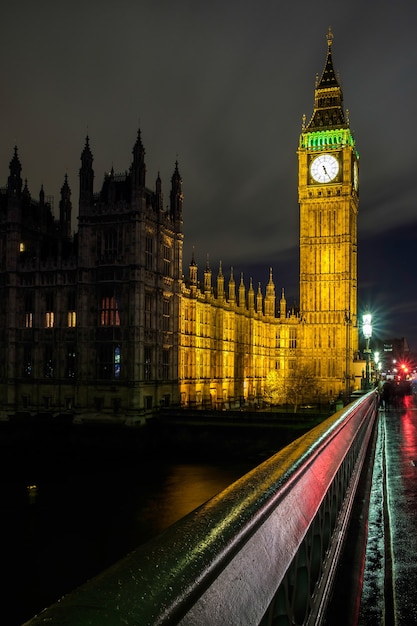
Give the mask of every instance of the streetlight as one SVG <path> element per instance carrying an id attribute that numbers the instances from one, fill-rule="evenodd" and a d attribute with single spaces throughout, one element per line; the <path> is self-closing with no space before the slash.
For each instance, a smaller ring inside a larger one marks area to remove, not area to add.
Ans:
<path id="1" fill-rule="evenodd" d="M 369 370 L 370 350 L 369 345 L 372 334 L 372 315 L 369 313 L 365 313 L 363 316 L 363 333 L 366 343 L 364 352 L 365 352 L 366 363 L 366 367 L 365 388 L 369 390 L 370 383 Z"/>

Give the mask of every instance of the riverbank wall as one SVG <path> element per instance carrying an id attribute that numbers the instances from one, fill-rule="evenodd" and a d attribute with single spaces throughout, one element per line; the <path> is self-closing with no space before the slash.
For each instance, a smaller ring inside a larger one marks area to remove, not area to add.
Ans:
<path id="1" fill-rule="evenodd" d="M 14 420 L 0 423 L 0 470 L 18 474 L 24 467 L 33 466 L 43 472 L 67 470 L 69 464 L 76 471 L 89 470 L 113 464 L 121 465 L 136 457 L 160 456 L 166 460 L 183 460 L 250 459 L 255 464 L 271 456 L 325 419 L 328 415 L 318 414 L 289 414 L 265 412 L 214 412 L 170 411 L 149 419 L 142 426 L 134 428 L 118 423 L 100 422 L 76 424 L 71 422 L 49 419 Z"/>

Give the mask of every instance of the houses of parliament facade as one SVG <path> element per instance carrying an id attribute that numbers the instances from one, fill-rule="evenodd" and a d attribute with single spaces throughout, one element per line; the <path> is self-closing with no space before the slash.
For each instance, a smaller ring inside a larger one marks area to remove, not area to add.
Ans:
<path id="1" fill-rule="evenodd" d="M 173 168 L 167 208 L 163 199 L 162 183 L 158 174 L 152 189 L 147 186 L 145 152 L 140 131 L 134 144 L 130 170 L 120 175 L 111 170 L 105 177 L 99 192 L 94 190 L 93 154 L 88 136 L 82 151 L 79 174 L 78 231 L 71 233 L 73 206 L 70 185 L 66 176 L 60 193 L 59 214 L 56 218 L 42 188 L 34 200 L 23 177 L 17 147 L 13 153 L 6 187 L 0 189 L 0 410 L 2 415 L 70 412 L 86 417 L 98 414 L 133 424 L 157 407 L 179 405 L 211 408 L 256 403 L 264 396 L 267 374 L 272 371 L 282 380 L 307 365 L 321 385 L 322 395 L 329 400 L 354 387 L 354 358 L 358 349 L 357 278 L 358 156 L 332 60 L 332 35 L 329 30 L 326 62 L 321 78 L 316 80 L 314 110 L 309 121 L 304 118 L 298 147 L 300 226 L 300 301 L 298 311 L 288 309 L 284 292 L 276 294 L 271 270 L 265 292 L 233 274 L 233 269 L 224 273 L 221 264 L 213 272 L 208 262 L 201 275 L 193 257 L 183 272 L 183 194 L 178 162 Z"/>

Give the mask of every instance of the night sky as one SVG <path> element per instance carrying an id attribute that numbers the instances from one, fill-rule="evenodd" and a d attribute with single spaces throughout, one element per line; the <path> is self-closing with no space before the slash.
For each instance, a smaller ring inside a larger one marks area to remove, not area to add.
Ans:
<path id="1" fill-rule="evenodd" d="M 95 192 L 100 189 L 105 171 L 123 172 L 129 168 L 139 126 L 146 151 L 147 185 L 152 188 L 160 171 L 166 203 L 169 199 L 170 180 L 177 158 L 183 181 L 184 201 L 184 272 L 187 276 L 193 247 L 201 278 L 208 254 L 215 281 L 220 259 L 226 279 L 232 265 L 237 283 L 243 271 L 246 285 L 251 277 L 265 288 L 271 266 L 278 295 L 284 287 L 289 305 L 298 300 L 298 244 L 297 149 L 303 113 L 309 118 L 313 110 L 315 77 L 322 72 L 326 57 L 328 27 L 333 28 L 333 64 L 339 75 L 360 157 L 359 269 L 359 314 L 368 306 L 374 315 L 374 336 L 381 338 L 405 336 L 417 352 L 417 169 L 416 165 L 417 67 L 417 2 L 413 0 L 297 1 L 293 2 L 234 0 L 115 0 L 23 1 L 3 6 L 1 48 L 0 186 L 5 186 L 15 143 L 32 197 L 37 198 L 42 183 L 47 196 L 53 194 L 56 217 L 60 190 L 66 173 L 72 193 L 75 230 L 76 226 L 80 156 L 88 133 L 94 158 Z"/>

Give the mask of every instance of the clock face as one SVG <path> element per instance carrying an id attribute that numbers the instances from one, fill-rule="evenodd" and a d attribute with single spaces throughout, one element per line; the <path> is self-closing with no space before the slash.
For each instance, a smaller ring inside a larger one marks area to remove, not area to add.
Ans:
<path id="1" fill-rule="evenodd" d="M 311 162 L 310 170 L 312 178 L 317 182 L 322 183 L 328 183 L 333 181 L 336 177 L 338 173 L 339 169 L 339 163 L 337 159 L 333 156 L 329 154 L 322 154 L 317 157 Z"/>

